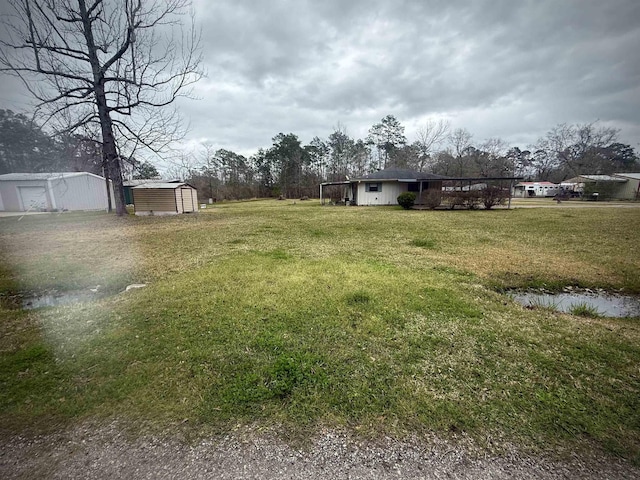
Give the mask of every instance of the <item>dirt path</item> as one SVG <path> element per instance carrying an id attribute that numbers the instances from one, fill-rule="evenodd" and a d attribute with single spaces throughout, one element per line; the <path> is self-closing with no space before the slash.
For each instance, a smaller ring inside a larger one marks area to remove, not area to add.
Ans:
<path id="1" fill-rule="evenodd" d="M 130 439 L 113 426 L 96 429 L 81 427 L 62 433 L 32 438 L 17 436 L 0 439 L 0 478 L 7 479 L 122 479 L 272 479 L 508 479 L 640 479 L 640 469 L 618 459 L 574 456 L 568 460 L 560 461 L 528 456 L 513 450 L 498 456 L 476 453 L 465 447 L 453 447 L 450 443 L 440 440 L 401 442 L 387 438 L 374 444 L 354 440 L 345 434 L 328 431 L 319 435 L 308 449 L 293 448 L 264 433 L 246 432 L 203 440 L 191 445 L 174 439 L 146 438 Z"/>

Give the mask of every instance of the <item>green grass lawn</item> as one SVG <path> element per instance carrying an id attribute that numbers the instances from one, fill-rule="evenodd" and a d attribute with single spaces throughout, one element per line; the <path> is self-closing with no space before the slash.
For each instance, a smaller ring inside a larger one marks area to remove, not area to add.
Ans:
<path id="1" fill-rule="evenodd" d="M 74 214 L 0 219 L 0 288 L 5 300 L 0 310 L 0 427 L 6 432 L 49 429 L 81 420 L 123 419 L 135 428 L 184 429 L 194 432 L 225 431 L 241 424 L 274 427 L 305 437 L 320 427 L 345 427 L 366 435 L 466 434 L 485 445 L 514 444 L 551 451 L 596 448 L 640 461 L 640 319 L 588 318 L 520 307 L 501 291 L 510 287 L 578 285 L 640 292 L 640 209 L 533 209 L 486 211 L 404 211 L 398 208 L 321 207 L 315 202 L 257 202 L 220 204 L 195 216 L 117 218 L 104 214 Z M 98 301 L 29 311 L 18 310 L 6 299 L 10 293 L 81 290 L 98 285 L 106 295 Z M 119 294 L 128 283 L 149 283 L 145 289 Z"/>

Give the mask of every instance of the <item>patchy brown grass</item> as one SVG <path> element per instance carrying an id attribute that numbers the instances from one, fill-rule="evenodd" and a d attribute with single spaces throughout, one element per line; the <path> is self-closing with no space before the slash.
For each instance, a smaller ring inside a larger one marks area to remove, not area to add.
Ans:
<path id="1" fill-rule="evenodd" d="M 225 430 L 239 424 L 281 425 L 308 434 L 320 425 L 347 426 L 368 434 L 465 432 L 477 439 L 496 438 L 551 450 L 596 447 L 637 459 L 639 454 L 640 330 L 637 319 L 592 319 L 520 307 L 498 291 L 507 287 L 574 284 L 640 291 L 640 209 L 533 209 L 466 212 L 403 211 L 398 208 L 351 208 L 264 201 L 219 205 L 199 215 L 143 218 L 72 214 L 0 220 L 0 291 L 73 290 L 101 284 L 116 293 L 129 283 L 150 283 L 144 290 L 106 297 L 97 302 L 29 311 L 0 309 L 0 420 L 5 428 L 39 427 L 86 418 L 125 417 L 133 424 L 169 428 L 177 424 Z"/>

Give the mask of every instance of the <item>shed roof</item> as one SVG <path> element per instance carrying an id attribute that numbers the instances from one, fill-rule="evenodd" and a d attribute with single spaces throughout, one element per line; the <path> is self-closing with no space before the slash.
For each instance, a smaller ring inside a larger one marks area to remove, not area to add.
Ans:
<path id="1" fill-rule="evenodd" d="M 11 173 L 0 175 L 0 180 L 14 181 L 45 180 L 87 175 L 95 177 L 104 180 L 104 177 L 88 172 L 41 172 L 39 173 Z"/>
<path id="2" fill-rule="evenodd" d="M 145 184 L 154 183 L 185 183 L 178 179 L 173 180 L 153 179 L 137 179 L 133 180 L 129 180 L 123 181 L 123 186 L 128 187 L 133 187 Z"/>
<path id="3" fill-rule="evenodd" d="M 192 188 L 196 188 L 184 182 L 175 183 L 163 182 L 155 182 L 153 183 L 147 183 L 133 187 L 131 188 L 136 190 L 143 189 L 174 189 L 186 186 Z"/>

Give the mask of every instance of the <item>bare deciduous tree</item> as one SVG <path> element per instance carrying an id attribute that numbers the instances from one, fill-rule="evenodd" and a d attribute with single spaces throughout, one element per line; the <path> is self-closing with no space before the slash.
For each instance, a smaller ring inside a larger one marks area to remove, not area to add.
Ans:
<path id="1" fill-rule="evenodd" d="M 450 125 L 448 121 L 441 120 L 437 121 L 431 119 L 419 127 L 416 134 L 417 138 L 414 144 L 419 153 L 417 166 L 419 171 L 424 171 L 427 166 L 433 162 L 433 156 L 435 148 L 440 145 L 443 141 L 447 139 L 449 133 Z"/>
<path id="2" fill-rule="evenodd" d="M 562 177 L 588 173 L 603 173 L 612 166 L 611 159 L 606 155 L 605 148 L 616 142 L 619 131 L 613 128 L 597 126 L 597 122 L 582 125 L 560 124 L 553 128 L 533 146 L 535 152 L 534 159 L 534 165 L 542 165 L 548 173 L 556 169 Z"/>
<path id="3" fill-rule="evenodd" d="M 91 124 L 98 124 L 107 173 L 114 183 L 117 215 L 125 214 L 120 158 L 129 156 L 139 144 L 154 149 L 161 148 L 175 136 L 179 129 L 174 113 L 164 110 L 180 96 L 188 95 L 190 86 L 201 77 L 199 43 L 193 21 L 185 30 L 181 19 L 188 11 L 190 3 L 185 0 L 9 0 L 14 12 L 3 20 L 8 33 L 7 39 L 1 42 L 0 69 L 18 76 L 36 100 L 40 116 L 63 125 L 58 129 L 68 133 Z M 126 142 L 130 142 L 126 155 L 119 150 Z"/>
<path id="4" fill-rule="evenodd" d="M 463 176 L 469 160 L 468 155 L 473 146 L 472 135 L 470 132 L 463 128 L 458 128 L 449 135 L 448 140 L 451 147 L 456 171 L 454 172 L 459 176 Z"/>

